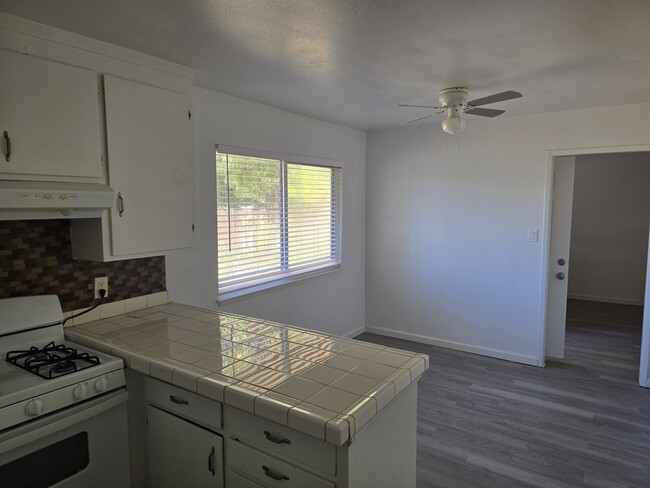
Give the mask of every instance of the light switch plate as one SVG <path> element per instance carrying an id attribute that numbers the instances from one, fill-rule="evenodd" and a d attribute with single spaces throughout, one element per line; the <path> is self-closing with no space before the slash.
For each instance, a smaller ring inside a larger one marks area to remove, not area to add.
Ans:
<path id="1" fill-rule="evenodd" d="M 528 232 L 528 241 L 531 242 L 538 242 L 539 233 L 538 229 L 529 229 Z"/>

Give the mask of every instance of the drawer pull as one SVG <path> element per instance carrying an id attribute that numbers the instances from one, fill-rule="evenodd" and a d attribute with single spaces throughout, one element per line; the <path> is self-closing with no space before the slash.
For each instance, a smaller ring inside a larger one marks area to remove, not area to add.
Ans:
<path id="1" fill-rule="evenodd" d="M 118 213 L 120 217 L 122 217 L 125 209 L 124 202 L 124 198 L 122 197 L 121 192 L 118 192 Z"/>
<path id="2" fill-rule="evenodd" d="M 264 430 L 266 431 L 262 431 L 268 440 L 277 444 L 289 444 L 291 443 L 290 439 L 284 438 L 280 438 L 275 436 L 268 431 Z"/>
<path id="3" fill-rule="evenodd" d="M 216 472 L 215 467 L 215 449 L 213 446 L 210 455 L 209 453 L 208 460 L 208 469 L 214 477 Z"/>
<path id="4" fill-rule="evenodd" d="M 170 395 L 169 398 L 171 402 L 180 405 L 189 405 L 189 401 L 185 400 L 186 399 L 179 398 L 174 395 Z"/>
<path id="5" fill-rule="evenodd" d="M 279 474 L 272 471 L 269 467 L 264 465 L 265 466 L 262 466 L 264 471 L 266 475 L 276 480 L 285 480 L 289 481 L 290 479 L 289 477 L 283 474 Z"/>
<path id="6" fill-rule="evenodd" d="M 5 158 L 7 162 L 10 162 L 11 154 L 11 141 L 9 136 L 8 131 L 5 130 L 3 134 L 5 142 L 5 146 L 6 152 Z"/>

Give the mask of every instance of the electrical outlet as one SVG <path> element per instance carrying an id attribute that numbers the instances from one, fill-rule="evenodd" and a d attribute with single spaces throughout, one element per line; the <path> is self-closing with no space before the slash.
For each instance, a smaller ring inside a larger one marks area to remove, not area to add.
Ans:
<path id="1" fill-rule="evenodd" d="M 106 277 L 97 277 L 95 278 L 94 279 L 94 298 L 101 298 L 99 292 L 100 289 L 104 289 L 106 292 L 104 296 L 107 297 L 108 295 L 108 278 Z"/>

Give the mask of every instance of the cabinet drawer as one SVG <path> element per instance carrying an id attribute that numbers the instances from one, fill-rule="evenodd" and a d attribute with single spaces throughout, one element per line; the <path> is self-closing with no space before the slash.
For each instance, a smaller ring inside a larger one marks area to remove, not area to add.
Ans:
<path id="1" fill-rule="evenodd" d="M 232 407 L 227 406 L 225 415 L 228 430 L 236 435 L 245 442 L 254 444 L 270 454 L 284 456 L 328 474 L 336 475 L 336 447 L 323 441 L 262 418 Z"/>
<path id="2" fill-rule="evenodd" d="M 235 440 L 228 439 L 228 462 L 231 467 L 247 474 L 267 486 L 275 486 L 301 488 L 335 488 L 335 483 L 320 478 L 298 468 L 245 445 Z"/>
<path id="3" fill-rule="evenodd" d="M 231 486 L 237 488 L 264 488 L 264 486 L 248 479 L 242 476 L 236 472 L 230 469 L 227 474 L 227 486 Z"/>
<path id="4" fill-rule="evenodd" d="M 218 402 L 166 383 L 147 377 L 145 379 L 145 394 L 148 401 L 170 412 L 175 413 L 189 420 L 213 429 L 221 429 L 222 423 L 222 404 Z"/>

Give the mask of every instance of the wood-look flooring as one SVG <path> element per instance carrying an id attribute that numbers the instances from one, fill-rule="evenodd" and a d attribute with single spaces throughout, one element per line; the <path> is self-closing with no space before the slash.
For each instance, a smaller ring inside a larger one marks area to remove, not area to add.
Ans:
<path id="1" fill-rule="evenodd" d="M 544 369 L 382 336 L 364 333 L 356 339 L 424 353 L 430 355 L 430 367 L 419 382 L 417 488 L 494 487 L 573 487 L 616 488 L 629 487 L 650 488 L 650 390 L 638 386 L 639 353 L 641 337 L 642 307 L 570 301 L 567 316 L 566 352 L 564 361 L 549 361 Z"/>

